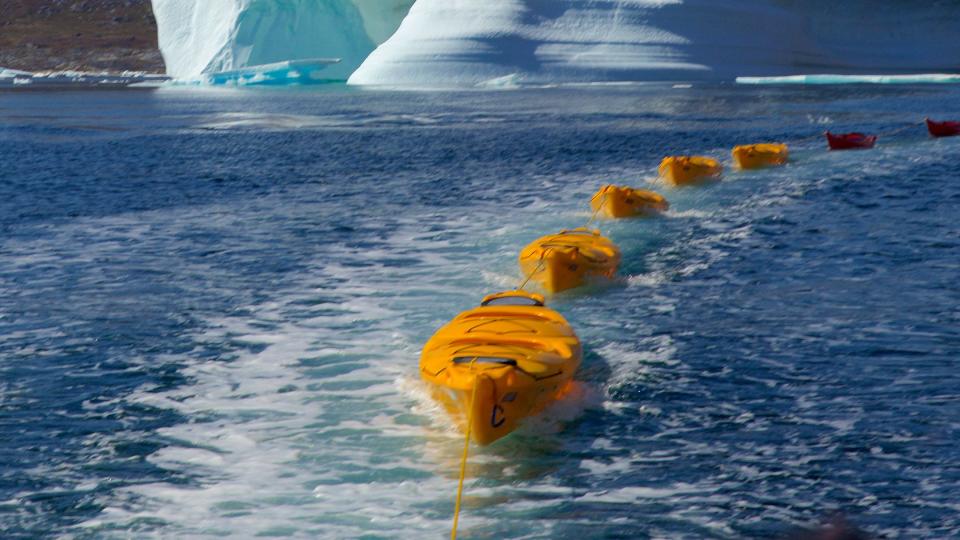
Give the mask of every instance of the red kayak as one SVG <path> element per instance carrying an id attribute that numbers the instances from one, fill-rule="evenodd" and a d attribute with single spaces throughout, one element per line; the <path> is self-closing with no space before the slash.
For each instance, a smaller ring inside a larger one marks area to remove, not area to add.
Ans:
<path id="1" fill-rule="evenodd" d="M 877 139 L 876 135 L 866 135 L 862 133 L 849 133 L 836 135 L 829 132 L 824 133 L 827 138 L 830 150 L 863 149 L 868 149 L 873 147 Z"/>
<path id="2" fill-rule="evenodd" d="M 954 121 L 935 122 L 926 117 L 926 125 L 931 136 L 936 137 L 944 137 L 960 135 L 960 122 Z"/>

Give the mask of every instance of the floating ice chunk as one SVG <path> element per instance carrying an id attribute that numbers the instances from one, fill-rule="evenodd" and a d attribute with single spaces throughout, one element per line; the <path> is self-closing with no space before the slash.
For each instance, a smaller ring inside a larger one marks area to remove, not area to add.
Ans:
<path id="1" fill-rule="evenodd" d="M 29 72 L 0 67 L 0 88 L 9 88 L 27 85 L 31 83 L 32 81 L 33 74 Z"/>
<path id="2" fill-rule="evenodd" d="M 20 76 L 32 76 L 32 72 L 23 71 L 0 67 L 0 79 L 10 78 L 14 78 Z"/>
<path id="3" fill-rule="evenodd" d="M 489 88 L 510 89 L 519 87 L 520 75 L 515 73 L 480 82 L 476 86 L 480 88 Z"/>
<path id="4" fill-rule="evenodd" d="M 210 85 L 233 85 L 237 86 L 270 85 L 299 85 L 315 84 L 334 81 L 338 80 L 335 75 L 327 75 L 330 71 L 330 66 L 334 66 L 339 63 L 340 59 L 309 59 L 305 60 L 279 62 L 268 64 L 251 66 L 204 75 L 199 81 Z"/>
<path id="5" fill-rule="evenodd" d="M 101 87 L 157 86 L 164 83 L 170 79 L 166 76 L 141 72 L 126 71 L 118 73 L 100 72 L 63 71 L 31 72 L 0 68 L 0 88 L 36 88 Z"/>
<path id="6" fill-rule="evenodd" d="M 850 75 L 828 74 L 815 74 L 813 75 L 799 75 L 768 77 L 736 77 L 737 84 L 807 84 L 811 85 L 822 84 L 896 84 L 953 83 L 960 83 L 960 74 L 924 74 L 902 75 Z"/>

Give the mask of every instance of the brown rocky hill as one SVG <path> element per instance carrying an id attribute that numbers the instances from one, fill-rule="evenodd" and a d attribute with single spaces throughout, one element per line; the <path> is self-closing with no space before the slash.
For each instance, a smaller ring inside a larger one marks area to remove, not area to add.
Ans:
<path id="1" fill-rule="evenodd" d="M 164 72 L 163 60 L 157 47 L 157 33 L 150 0 L 0 0 L 0 66 L 31 71 L 56 70 L 116 71 L 131 70 L 157 72 Z"/>

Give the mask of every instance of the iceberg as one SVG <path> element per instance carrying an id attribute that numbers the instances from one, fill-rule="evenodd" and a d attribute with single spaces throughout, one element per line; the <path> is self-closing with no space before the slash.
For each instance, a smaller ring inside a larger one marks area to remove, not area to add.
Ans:
<path id="1" fill-rule="evenodd" d="M 213 83 L 221 81 L 232 84 L 244 79 L 244 70 L 254 79 L 257 66 L 271 66 L 269 78 L 301 84 L 313 82 L 344 81 L 374 49 L 394 32 L 414 0 L 152 0 L 158 31 L 159 47 L 167 67 L 167 74 L 177 79 Z M 304 65 L 315 59 L 334 59 L 338 61 L 313 62 L 309 77 L 299 76 Z M 279 73 L 283 61 L 299 64 L 290 67 L 290 76 Z"/>
<path id="2" fill-rule="evenodd" d="M 918 2 L 899 0 L 576 0 L 153 0 L 161 51 L 172 77 L 216 82 L 218 73 L 232 74 L 257 66 L 335 58 L 340 62 L 315 64 L 307 78 L 293 66 L 288 76 L 280 71 L 270 74 L 271 81 L 302 84 L 314 81 L 344 81 L 358 85 L 508 87 L 531 84 L 637 81 L 731 81 L 738 77 L 776 77 L 830 73 L 845 75 L 906 75 L 956 71 L 960 50 L 955 21 L 960 20 L 960 1 Z"/>
<path id="3" fill-rule="evenodd" d="M 960 51 L 956 22 L 960 17 L 960 2 L 919 3 L 897 0 L 631 0 L 418 0 L 393 36 L 383 44 L 350 77 L 350 83 L 397 85 L 478 85 L 512 76 L 518 83 L 595 82 L 606 81 L 731 80 L 738 76 L 777 76 L 801 73 L 890 74 L 955 70 Z"/>

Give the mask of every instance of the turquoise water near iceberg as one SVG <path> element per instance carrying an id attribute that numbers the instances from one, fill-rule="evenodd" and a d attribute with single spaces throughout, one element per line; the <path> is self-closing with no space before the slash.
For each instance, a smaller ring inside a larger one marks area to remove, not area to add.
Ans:
<path id="1" fill-rule="evenodd" d="M 153 92 L 0 93 L 0 390 L 0 527 L 7 537 L 164 537 L 421 538 L 448 535 L 462 438 L 424 394 L 416 370 L 420 347 L 437 327 L 490 292 L 519 284 L 516 253 L 535 237 L 587 221 L 589 195 L 608 181 L 657 189 L 673 203 L 664 219 L 599 224 L 625 252 L 620 281 L 552 299 L 584 340 L 586 354 L 576 394 L 501 443 L 472 451 L 461 523 L 461 538 L 773 538 L 841 512 L 872 535 L 949 538 L 959 524 L 958 414 L 960 187 L 956 164 L 960 140 L 928 140 L 921 119 L 960 118 L 960 90 L 954 87 L 769 88 L 631 85 L 501 91 L 431 92 L 164 89 Z M 726 158 L 732 145 L 766 140 L 793 141 L 793 162 L 783 169 L 727 174 L 723 182 L 697 189 L 673 190 L 653 183 L 657 163 L 667 153 L 699 153 Z M 890 132 L 915 124 L 869 151 L 828 153 L 817 134 L 824 130 Z"/>

